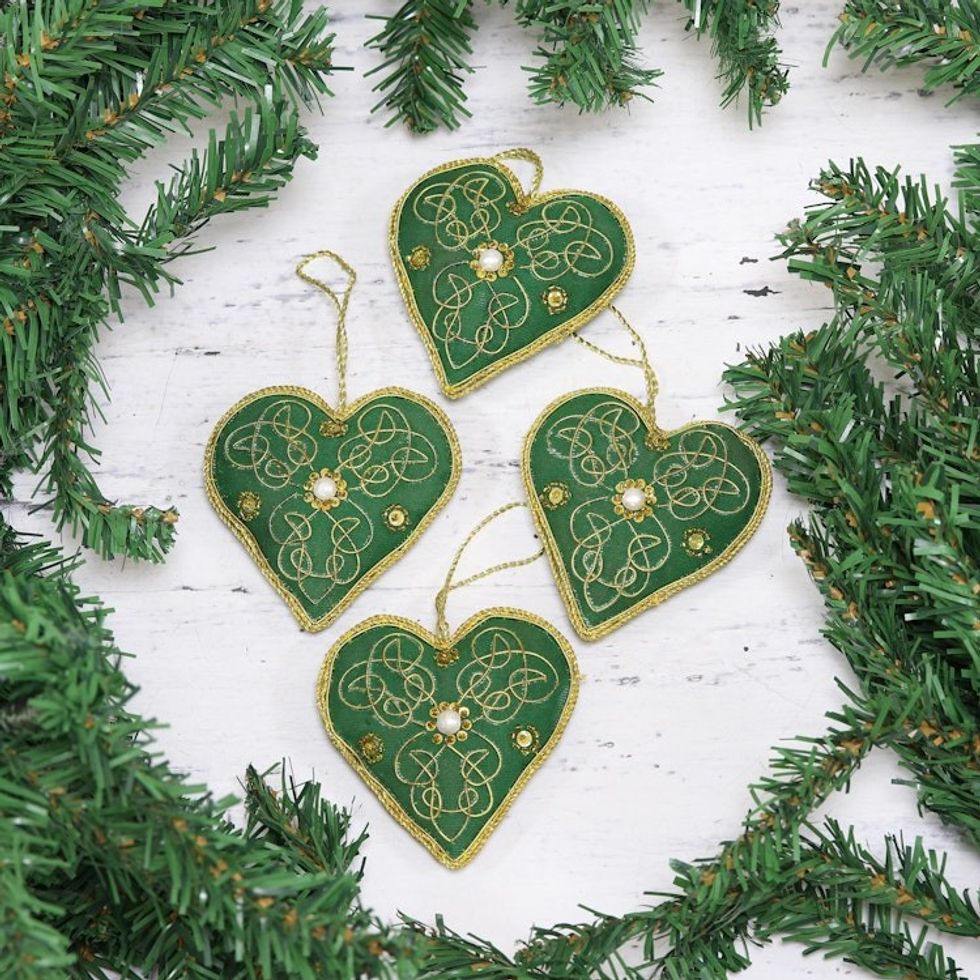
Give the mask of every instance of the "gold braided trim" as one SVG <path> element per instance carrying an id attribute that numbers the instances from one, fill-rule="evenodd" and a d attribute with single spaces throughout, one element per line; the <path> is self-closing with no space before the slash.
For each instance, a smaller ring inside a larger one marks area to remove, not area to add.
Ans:
<path id="1" fill-rule="evenodd" d="M 379 626 L 390 626 L 403 629 L 435 648 L 439 643 L 437 637 L 416 622 L 403 617 L 378 615 L 363 621 L 344 634 L 330 649 L 326 655 L 316 684 L 317 704 L 326 730 L 331 740 L 347 762 L 377 796 L 388 813 L 442 864 L 452 870 L 462 868 L 480 851 L 532 776 L 543 765 L 564 732 L 577 701 L 581 678 L 574 652 L 566 639 L 551 624 L 532 613 L 511 607 L 495 607 L 480 611 L 469 618 L 453 635 L 449 645 L 454 646 L 482 622 L 494 617 L 508 617 L 532 623 L 545 631 L 556 640 L 567 663 L 570 679 L 568 695 L 557 724 L 550 738 L 537 752 L 533 760 L 521 774 L 479 833 L 458 858 L 451 857 L 437 840 L 417 825 L 393 796 L 363 764 L 334 728 L 329 711 L 329 693 L 334 665 L 339 651 L 362 633 Z"/>
<path id="2" fill-rule="evenodd" d="M 500 161 L 504 154 L 534 162 L 536 155 L 518 148 L 512 151 L 504 151 L 499 157 L 477 157 L 454 161 L 429 170 L 416 180 L 395 204 L 389 226 L 389 248 L 400 291 L 411 319 L 424 344 L 437 379 L 445 395 L 454 400 L 474 390 L 504 370 L 531 357 L 544 348 L 563 340 L 608 307 L 632 274 L 635 264 L 635 243 L 631 227 L 625 215 L 613 201 L 601 195 L 574 189 L 563 189 L 527 194 L 514 172 Z M 486 165 L 499 171 L 512 187 L 518 203 L 529 208 L 541 205 L 555 198 L 567 195 L 576 195 L 596 200 L 614 214 L 622 226 L 626 243 L 626 261 L 619 275 L 596 301 L 576 316 L 544 333 L 528 345 L 484 367 L 463 382 L 449 383 L 436 347 L 415 301 L 405 263 L 398 247 L 397 234 L 402 211 L 409 196 L 422 181 L 449 170 L 474 164 Z"/>
<path id="3" fill-rule="evenodd" d="M 305 631 L 318 633 L 336 620 L 356 598 L 382 574 L 401 558 L 447 503 L 457 487 L 462 467 L 462 459 L 457 435 L 448 417 L 438 405 L 421 395 L 401 387 L 386 387 L 370 392 L 347 405 L 343 413 L 339 413 L 315 392 L 298 386 L 282 385 L 263 388 L 246 395 L 225 412 L 214 428 L 207 444 L 204 462 L 204 479 L 208 498 L 222 520 L 237 537 L 260 570 L 285 602 Z M 312 619 L 300 603 L 285 586 L 260 549 L 248 526 L 226 506 L 219 494 L 213 476 L 213 464 L 219 435 L 229 420 L 243 408 L 261 398 L 274 395 L 290 395 L 306 399 L 332 418 L 344 422 L 368 402 L 388 396 L 400 397 L 427 409 L 443 425 L 450 447 L 452 462 L 452 471 L 443 492 L 423 518 L 413 525 L 400 544 L 381 561 L 367 572 L 330 611 L 318 619 Z"/>
<path id="4" fill-rule="evenodd" d="M 585 640 L 596 640 L 608 635 L 629 620 L 654 607 L 686 588 L 698 583 L 729 562 L 743 547 L 759 527 L 769 504 L 772 488 L 772 469 L 768 458 L 758 443 L 733 426 L 713 420 L 696 420 L 672 430 L 659 430 L 668 438 L 711 421 L 711 425 L 728 429 L 752 452 L 760 466 L 760 485 L 759 498 L 750 520 L 730 545 L 700 569 L 663 587 L 601 625 L 593 627 L 586 623 L 580 611 L 565 567 L 533 481 L 530 466 L 531 444 L 546 418 L 560 405 L 576 397 L 589 394 L 604 395 L 620 399 L 633 409 L 644 424 L 649 426 L 649 416 L 641 402 L 625 391 L 602 387 L 582 389 L 567 393 L 552 401 L 536 418 L 525 438 L 520 468 L 529 504 L 557 584 L 571 622 L 577 634 Z"/>

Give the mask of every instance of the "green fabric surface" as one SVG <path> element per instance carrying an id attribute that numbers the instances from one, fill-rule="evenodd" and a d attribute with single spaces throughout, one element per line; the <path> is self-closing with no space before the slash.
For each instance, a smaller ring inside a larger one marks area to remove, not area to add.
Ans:
<path id="1" fill-rule="evenodd" d="M 213 503 L 243 542 L 260 553 L 253 556 L 283 595 L 299 606 L 294 611 L 307 628 L 319 628 L 336 608 L 358 592 L 386 560 L 397 557 L 454 489 L 458 476 L 455 439 L 440 412 L 407 391 L 378 392 L 356 403 L 345 419 L 339 420 L 315 394 L 298 389 L 267 389 L 244 400 L 218 424 L 209 447 L 206 474 Z M 329 510 L 318 509 L 308 499 L 307 480 L 325 468 L 344 482 L 343 498 Z M 401 526 L 392 526 L 392 508 L 402 508 L 405 519 Z M 250 515 L 248 494 L 258 499 L 258 514 Z"/>
<path id="2" fill-rule="evenodd" d="M 558 739 L 577 692 L 577 672 L 571 652 L 545 623 L 529 619 L 515 611 L 490 610 L 468 622 L 454 639 L 450 649 L 459 656 L 452 663 L 439 663 L 433 637 L 407 620 L 367 621 L 342 640 L 330 655 L 321 678 L 320 702 L 331 737 L 383 801 L 388 810 L 445 864 L 461 864 L 480 847 L 522 784 Z M 443 702 L 468 711 L 466 738 L 450 744 L 433 730 L 434 714 Z M 534 732 L 534 745 L 522 749 L 514 741 L 520 731 Z M 382 745 L 379 759 L 364 750 L 365 736 L 369 749 Z"/>
<path id="3" fill-rule="evenodd" d="M 701 421 L 667 434 L 667 447 L 655 447 L 637 402 L 624 393 L 592 390 L 576 393 L 545 411 L 525 446 L 524 473 L 534 515 L 545 538 L 553 568 L 567 588 L 580 620 L 575 627 L 584 635 L 599 635 L 725 562 L 755 530 L 768 502 L 771 483 L 768 461 L 748 438 L 721 422 Z M 615 511 L 624 481 L 644 481 L 653 499 L 640 521 Z"/>
<path id="4" fill-rule="evenodd" d="M 489 162 L 470 162 L 427 175 L 412 188 L 395 214 L 395 265 L 414 321 L 427 338 L 441 365 L 447 390 L 488 378 L 504 362 L 510 363 L 545 342 L 557 341 L 600 311 L 622 286 L 631 271 L 633 259 L 632 237 L 625 220 L 610 203 L 583 192 L 545 194 L 526 199 L 508 168 Z M 514 251 L 514 270 L 494 281 L 481 280 L 470 266 L 479 246 L 490 241 L 502 243 Z M 550 312 L 543 295 L 550 286 L 560 286 L 567 295 L 567 306 L 560 312 Z M 409 261 L 414 249 L 426 247 L 432 255 L 425 268 L 415 269 Z"/>

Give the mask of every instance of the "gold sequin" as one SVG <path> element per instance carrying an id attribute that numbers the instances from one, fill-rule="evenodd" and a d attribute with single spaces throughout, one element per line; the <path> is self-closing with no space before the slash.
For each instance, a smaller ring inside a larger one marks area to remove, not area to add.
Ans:
<path id="1" fill-rule="evenodd" d="M 243 491 L 238 497 L 236 506 L 238 514 L 243 521 L 248 522 L 252 521 L 259 515 L 261 508 L 261 499 L 258 494 L 253 491 Z"/>
<path id="2" fill-rule="evenodd" d="M 358 744 L 362 755 L 369 764 L 375 764 L 381 761 L 384 755 L 384 744 L 380 736 L 374 733 L 369 733 L 361 737 Z"/>
<path id="3" fill-rule="evenodd" d="M 553 285 L 546 290 L 542 295 L 542 299 L 550 315 L 556 315 L 562 312 L 567 308 L 568 300 L 568 292 L 562 287 L 557 285 Z"/>
<path id="4" fill-rule="evenodd" d="M 454 648 L 438 649 L 435 654 L 435 659 L 438 666 L 442 667 L 446 667 L 450 666 L 458 661 L 460 655 L 458 649 Z"/>
<path id="5" fill-rule="evenodd" d="M 322 422 L 319 427 L 319 431 L 322 436 L 329 437 L 337 437 L 346 434 L 347 430 L 346 424 L 338 420 L 333 419 L 329 419 Z"/>
<path id="6" fill-rule="evenodd" d="M 493 282 L 498 278 L 503 278 L 509 275 L 515 264 L 515 254 L 511 247 L 501 242 L 493 241 L 488 241 L 480 244 L 473 253 L 473 257 L 469 264 L 478 278 L 487 282 Z M 499 251 L 503 258 L 503 262 L 499 270 L 487 270 L 482 268 L 480 264 L 481 252 L 492 249 Z"/>
<path id="7" fill-rule="evenodd" d="M 540 737 L 537 729 L 529 725 L 525 725 L 517 728 L 512 732 L 511 739 L 514 746 L 524 755 L 529 755 L 537 751 L 540 745 Z"/>
<path id="8" fill-rule="evenodd" d="M 699 528 L 689 528 L 684 533 L 682 539 L 682 544 L 686 553 L 691 557 L 697 557 L 711 553 L 712 549 L 710 545 L 710 536 L 707 531 Z"/>
<path id="9" fill-rule="evenodd" d="M 390 530 L 397 531 L 405 531 L 411 522 L 409 514 L 406 508 L 399 504 L 392 504 L 384 510 L 382 515 L 386 525 Z"/>
<path id="10" fill-rule="evenodd" d="M 559 482 L 551 482 L 546 485 L 541 494 L 541 499 L 544 506 L 550 510 L 555 510 L 565 505 L 569 500 L 571 495 L 567 484 Z"/>
<path id="11" fill-rule="evenodd" d="M 617 515 L 634 521 L 639 522 L 651 516 L 657 500 L 653 485 L 648 485 L 644 479 L 627 479 L 616 483 L 616 493 L 612 499 L 614 511 Z M 645 499 L 645 503 L 643 507 L 636 511 L 628 510 L 623 504 L 623 497 L 626 491 L 636 489 L 643 491 Z"/>
<path id="12" fill-rule="evenodd" d="M 427 246 L 421 245 L 416 245 L 407 256 L 406 260 L 413 270 L 418 271 L 426 270 L 431 260 L 431 251 Z"/>

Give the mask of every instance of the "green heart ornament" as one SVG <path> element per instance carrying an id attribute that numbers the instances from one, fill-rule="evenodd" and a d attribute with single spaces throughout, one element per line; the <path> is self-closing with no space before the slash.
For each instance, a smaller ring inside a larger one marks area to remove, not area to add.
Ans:
<path id="1" fill-rule="evenodd" d="M 380 616 L 365 620 L 342 637 L 327 654 L 318 681 L 316 697 L 330 739 L 398 822 L 448 868 L 461 868 L 480 850 L 531 776 L 542 764 L 560 738 L 575 705 L 580 680 L 574 655 L 566 640 L 544 621 L 518 609 L 494 608 L 475 615 L 444 643 L 409 619 Z"/>
<path id="2" fill-rule="evenodd" d="M 514 150 L 493 158 L 478 158 L 450 163 L 424 174 L 397 203 L 391 219 L 390 248 L 395 271 L 408 311 L 426 346 L 440 384 L 447 395 L 454 398 L 471 391 L 511 365 L 564 338 L 608 306 L 630 276 L 634 263 L 634 241 L 626 217 L 613 202 L 594 194 L 571 190 L 537 193 L 542 171 L 540 161 L 530 150 Z M 532 161 L 537 173 L 531 192 L 526 194 L 514 173 L 500 161 L 509 157 Z"/>
<path id="3" fill-rule="evenodd" d="M 461 466 L 458 442 L 448 419 L 434 403 L 406 389 L 386 388 L 368 394 L 339 413 L 313 392 L 289 385 L 261 389 L 240 400 L 218 422 L 207 446 L 204 478 L 209 499 L 306 630 L 319 631 L 331 623 L 375 578 L 402 556 L 451 496 L 457 484 Z"/>
<path id="4" fill-rule="evenodd" d="M 699 420 L 668 432 L 657 429 L 644 405 L 623 391 L 587 388 L 562 397 L 547 407 L 534 424 L 525 441 L 522 470 L 531 509 L 574 628 L 585 639 L 600 638 L 633 617 L 713 573 L 735 555 L 758 528 L 771 495 L 771 466 L 758 444 L 728 424 Z"/>

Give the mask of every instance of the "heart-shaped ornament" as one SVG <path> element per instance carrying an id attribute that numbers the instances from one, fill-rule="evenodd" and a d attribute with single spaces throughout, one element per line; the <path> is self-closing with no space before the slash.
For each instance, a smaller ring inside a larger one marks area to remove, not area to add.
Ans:
<path id="1" fill-rule="evenodd" d="M 503 370 L 568 335 L 604 309 L 624 285 L 634 266 L 634 244 L 628 221 L 616 205 L 603 197 L 580 191 L 525 192 L 514 173 L 497 158 L 479 158 L 451 163 L 434 169 L 417 181 L 395 206 L 391 222 L 390 247 L 397 278 L 410 315 L 424 341 L 443 391 L 450 397 L 462 396 Z M 528 150 L 508 154 L 535 162 L 540 180 L 540 161 Z"/>
<path id="2" fill-rule="evenodd" d="M 461 868 L 480 850 L 533 773 L 542 765 L 564 730 L 577 698 L 579 677 L 574 655 L 567 642 L 544 621 L 519 609 L 488 609 L 471 618 L 445 644 L 410 619 L 380 616 L 366 620 L 342 637 L 326 656 L 318 682 L 318 703 L 329 737 L 394 818 L 448 868 Z"/>
<path id="3" fill-rule="evenodd" d="M 522 469 L 530 506 L 575 630 L 586 640 L 601 637 L 643 611 L 710 575 L 737 554 L 759 526 L 771 494 L 771 466 L 758 444 L 728 424 L 699 420 L 667 433 L 653 427 L 641 403 L 623 391 L 588 388 L 568 395 L 549 405 L 534 424 L 525 441 Z"/>
<path id="4" fill-rule="evenodd" d="M 296 386 L 264 387 L 242 399 L 227 412 L 214 429 L 205 455 L 205 481 L 209 499 L 306 630 L 319 631 L 331 623 L 370 583 L 404 553 L 452 495 L 458 481 L 461 463 L 457 439 L 448 419 L 433 402 L 402 388 L 383 388 L 355 401 L 339 414 L 313 392 Z"/>

